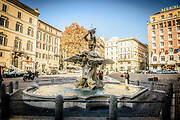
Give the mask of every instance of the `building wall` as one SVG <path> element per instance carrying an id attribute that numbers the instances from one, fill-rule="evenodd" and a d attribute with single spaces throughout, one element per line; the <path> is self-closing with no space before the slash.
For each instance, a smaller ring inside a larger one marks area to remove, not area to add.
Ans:
<path id="1" fill-rule="evenodd" d="M 113 37 L 108 41 L 106 41 L 105 46 L 105 58 L 114 60 L 115 63 L 112 65 L 107 65 L 107 69 L 110 70 L 123 71 L 127 70 L 132 72 L 136 70 L 143 70 L 147 69 L 147 47 L 134 38 L 121 39 L 117 37 Z"/>
<path id="2" fill-rule="evenodd" d="M 35 53 L 34 55 L 35 49 L 35 43 L 34 41 L 36 37 L 37 26 L 38 14 L 38 12 L 36 12 L 37 14 L 33 14 L 23 8 L 26 6 L 21 5 L 23 6 L 19 7 L 12 2 L 8 0 L 7 1 L 3 0 L 0 0 L 0 14 L 1 18 L 3 18 L 7 19 L 8 23 L 8 25 L 6 26 L 0 26 L 0 36 L 5 36 L 5 37 L 7 41 L 7 45 L 0 45 L 0 51 L 2 55 L 2 56 L 0 60 L 0 66 L 3 67 L 10 67 L 11 63 L 21 69 L 30 69 L 34 68 L 35 58 Z M 21 43 L 20 50 L 15 50 L 15 40 L 17 39 L 21 41 Z M 17 22 L 22 24 L 23 30 L 22 28 L 22 32 L 16 31 L 16 24 Z M 27 42 L 31 43 L 33 49 L 27 50 Z M 33 35 L 28 35 L 28 30 L 29 26 L 33 31 Z M 7 6 L 7 10 L 5 13 L 3 10 L 3 4 Z M 18 12 L 22 13 L 21 14 L 21 18 L 18 18 Z M 29 22 L 29 18 L 33 19 L 32 20 L 32 23 Z M 29 56 L 30 59 L 26 60 L 27 56 Z M 31 9 L 31 11 L 35 11 Z"/>
<path id="3" fill-rule="evenodd" d="M 162 9 L 162 11 L 150 16 L 150 21 L 148 24 L 148 36 L 149 56 L 149 63 L 150 69 L 171 69 L 175 69 L 180 71 L 180 52 L 177 51 L 179 51 L 180 43 L 180 8 L 176 6 L 175 7 L 165 8 L 167 9 Z M 174 57 L 173 59 L 169 58 L 173 56 Z M 171 44 L 172 42 L 172 46 Z"/>
<path id="4" fill-rule="evenodd" d="M 61 31 L 55 28 L 40 20 L 38 22 L 38 29 L 36 43 L 37 43 L 36 48 L 37 49 L 36 54 L 37 68 L 40 72 L 43 71 L 53 69 L 59 69 L 60 53 L 60 41 Z M 44 47 L 45 46 L 47 47 Z"/>

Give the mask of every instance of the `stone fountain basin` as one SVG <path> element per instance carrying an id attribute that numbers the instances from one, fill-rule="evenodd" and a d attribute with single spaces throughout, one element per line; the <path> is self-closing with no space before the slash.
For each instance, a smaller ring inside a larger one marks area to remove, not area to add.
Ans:
<path id="1" fill-rule="evenodd" d="M 141 94 L 145 92 L 149 89 L 142 86 L 130 85 L 128 85 L 128 89 L 125 84 L 121 83 L 105 83 L 105 84 L 104 88 L 96 89 L 97 90 L 92 90 L 85 88 L 75 88 L 74 83 L 47 83 L 43 84 L 40 84 L 29 87 L 23 91 L 23 99 L 42 100 L 54 100 L 57 95 L 62 95 L 65 101 L 66 100 L 99 100 L 106 101 L 110 98 L 111 94 L 116 96 L 118 100 L 132 100 L 132 99 L 136 100 L 140 99 L 143 94 Z M 78 106 L 76 107 L 86 108 L 96 106 L 106 106 L 110 104 L 107 102 L 90 103 L 70 102 L 64 102 L 64 108 L 68 108 Z M 37 107 L 53 109 L 55 108 L 55 102 L 47 101 L 49 102 L 29 102 L 25 101 L 26 104 Z M 118 107 L 120 107 L 123 105 L 127 106 L 132 107 L 136 104 L 132 103 L 118 103 Z"/>

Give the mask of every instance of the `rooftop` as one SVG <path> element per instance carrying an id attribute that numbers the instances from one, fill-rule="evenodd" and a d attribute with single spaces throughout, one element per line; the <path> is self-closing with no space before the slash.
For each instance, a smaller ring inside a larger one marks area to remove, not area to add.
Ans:
<path id="1" fill-rule="evenodd" d="M 39 12 L 34 10 L 35 9 L 33 9 L 22 3 L 17 0 L 5 0 L 21 8 L 34 15 L 38 17 L 39 16 Z"/>

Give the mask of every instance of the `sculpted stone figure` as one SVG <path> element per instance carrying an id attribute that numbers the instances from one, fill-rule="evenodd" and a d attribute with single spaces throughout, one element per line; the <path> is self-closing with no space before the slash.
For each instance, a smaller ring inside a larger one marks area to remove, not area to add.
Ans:
<path id="1" fill-rule="evenodd" d="M 76 55 L 71 57 L 67 59 L 65 59 L 65 61 L 70 62 L 72 62 L 80 64 L 82 68 L 82 75 L 80 79 L 76 81 L 75 86 L 78 88 L 87 88 L 91 89 L 102 88 L 104 85 L 102 81 L 97 78 L 97 67 L 102 64 L 108 64 L 108 63 L 112 64 L 114 62 L 111 60 L 106 60 L 102 57 L 100 57 L 95 51 L 96 43 L 95 30 L 97 29 L 90 29 L 87 34 L 84 38 L 88 43 L 88 51 L 85 51 L 80 54 L 76 54 Z"/>

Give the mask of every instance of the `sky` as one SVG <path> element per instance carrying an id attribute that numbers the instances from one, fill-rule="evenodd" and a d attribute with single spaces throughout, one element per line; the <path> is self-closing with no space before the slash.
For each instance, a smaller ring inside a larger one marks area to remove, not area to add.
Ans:
<path id="1" fill-rule="evenodd" d="M 96 36 L 103 36 L 108 40 L 112 37 L 128 38 L 132 37 L 135 38 L 143 43 L 148 43 L 147 21 L 149 21 L 149 17 L 155 13 L 159 12 L 163 8 L 164 8 L 176 5 L 180 6 L 180 0 L 18 0 L 21 2 L 32 8 L 38 8 L 40 14 L 39 19 L 53 26 L 62 31 L 64 30 L 66 26 L 70 26 L 73 22 L 77 22 L 80 26 L 84 26 L 87 29 L 91 29 L 93 25 L 96 29 Z"/>

